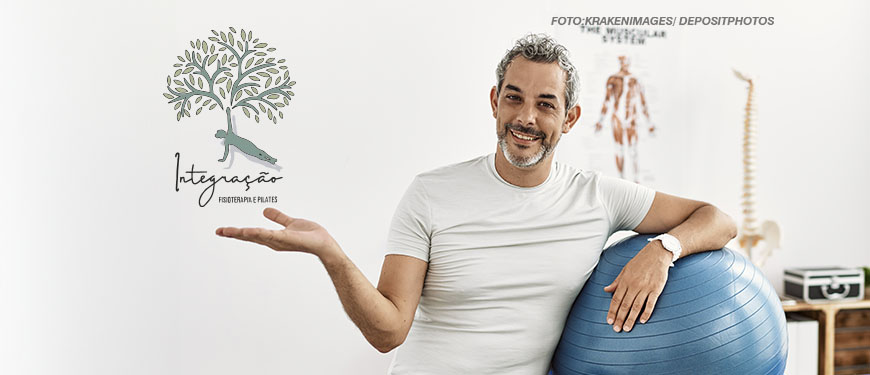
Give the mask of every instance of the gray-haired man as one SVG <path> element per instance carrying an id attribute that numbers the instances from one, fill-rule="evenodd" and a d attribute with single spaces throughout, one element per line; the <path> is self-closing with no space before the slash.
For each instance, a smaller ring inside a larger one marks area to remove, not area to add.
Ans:
<path id="1" fill-rule="evenodd" d="M 578 77 L 565 48 L 544 35 L 527 35 L 509 50 L 497 68 L 497 84 L 489 93 L 498 139 L 495 153 L 419 174 L 408 188 L 395 213 L 390 230 L 387 251 L 377 289 L 363 275 L 324 228 L 313 222 L 289 217 L 270 207 L 263 212 L 266 217 L 286 227 L 282 230 L 225 227 L 217 229 L 218 235 L 256 242 L 280 251 L 301 251 L 318 255 L 331 277 L 347 313 L 374 347 L 385 353 L 401 345 L 388 371 L 392 374 L 545 374 L 571 305 L 590 274 L 608 237 L 617 230 L 634 230 L 641 233 L 668 233 L 680 241 L 682 255 L 721 247 L 737 233 L 731 218 L 709 204 L 671 196 L 628 182 L 554 162 L 552 153 L 562 135 L 569 132 L 582 113 L 577 103 Z M 646 322 L 667 279 L 668 269 L 681 250 L 654 240 L 627 264 L 614 283 L 604 289 L 614 295 L 606 320 L 618 331 L 631 329 L 636 321 Z"/>

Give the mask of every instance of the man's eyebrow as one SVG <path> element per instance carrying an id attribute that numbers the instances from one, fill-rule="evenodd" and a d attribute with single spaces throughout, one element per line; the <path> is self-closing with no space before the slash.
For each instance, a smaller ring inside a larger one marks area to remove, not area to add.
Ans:
<path id="1" fill-rule="evenodd" d="M 522 93 L 522 90 L 519 88 L 513 85 L 509 84 L 507 84 L 506 87 L 507 90 L 511 90 L 516 91 Z"/>
<path id="2" fill-rule="evenodd" d="M 545 99 L 558 100 L 558 96 L 551 94 L 542 94 L 538 95 L 538 97 L 539 98 Z M 504 87 L 508 90 L 511 90 L 516 91 L 520 93 L 522 93 L 521 89 L 513 85 L 509 84 L 508 84 Z"/>

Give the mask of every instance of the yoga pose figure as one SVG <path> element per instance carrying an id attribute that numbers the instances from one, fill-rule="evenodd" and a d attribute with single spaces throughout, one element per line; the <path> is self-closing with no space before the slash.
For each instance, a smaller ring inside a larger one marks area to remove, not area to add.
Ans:
<path id="1" fill-rule="evenodd" d="M 229 147 L 232 145 L 242 152 L 272 164 L 276 163 L 277 159 L 272 157 L 267 153 L 245 138 L 237 136 L 232 130 L 232 123 L 230 115 L 230 108 L 226 108 L 228 128 L 227 131 L 222 130 L 218 130 L 215 135 L 216 138 L 223 138 L 225 148 L 223 157 L 217 161 L 224 162 L 229 154 Z"/>

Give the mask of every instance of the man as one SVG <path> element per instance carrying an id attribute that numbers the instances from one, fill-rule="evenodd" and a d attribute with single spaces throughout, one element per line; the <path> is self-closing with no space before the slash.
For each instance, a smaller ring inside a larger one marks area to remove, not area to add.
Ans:
<path id="1" fill-rule="evenodd" d="M 218 235 L 256 242 L 277 250 L 309 252 L 318 256 L 332 279 L 347 314 L 377 350 L 387 353 L 400 345 L 389 371 L 393 374 L 545 374 L 572 303 L 595 266 L 608 236 L 617 230 L 630 229 L 643 233 L 669 233 L 681 242 L 683 256 L 699 251 L 721 248 L 737 231 L 730 218 L 709 204 L 670 196 L 626 181 L 606 177 L 553 162 L 553 152 L 562 134 L 567 134 L 581 115 L 577 103 L 577 72 L 568 59 L 566 49 L 546 36 L 528 35 L 508 52 L 497 69 L 497 84 L 489 94 L 498 137 L 496 153 L 418 175 L 402 198 L 391 225 L 387 251 L 377 289 L 361 274 L 325 229 L 310 221 L 291 218 L 272 208 L 265 209 L 264 216 L 286 227 L 282 230 L 217 228 Z M 668 269 L 676 254 L 664 248 L 661 241 L 652 241 L 631 260 L 612 284 L 604 289 L 614 295 L 606 319 L 617 332 L 631 330 L 636 321 L 645 322 L 650 316 L 667 279 Z"/>

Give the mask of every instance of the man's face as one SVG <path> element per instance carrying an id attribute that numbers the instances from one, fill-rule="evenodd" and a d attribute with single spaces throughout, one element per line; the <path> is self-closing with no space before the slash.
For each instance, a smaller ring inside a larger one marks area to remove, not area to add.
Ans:
<path id="1" fill-rule="evenodd" d="M 572 119 L 567 121 L 565 107 L 565 73 L 557 63 L 537 63 L 518 56 L 509 65 L 500 91 L 497 95 L 494 87 L 491 93 L 491 102 L 496 123 L 500 150 L 511 164 L 520 168 L 533 167 L 549 157 L 555 148 L 562 133 L 567 133 L 579 115 L 579 107 L 575 107 L 576 113 L 571 113 Z"/>

